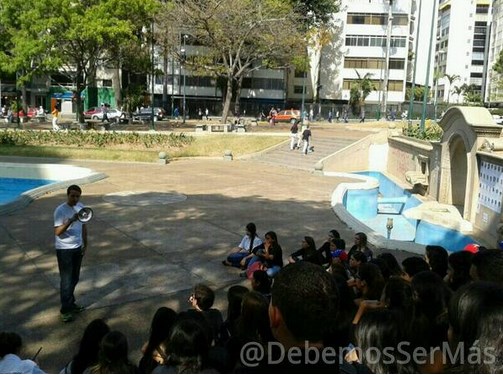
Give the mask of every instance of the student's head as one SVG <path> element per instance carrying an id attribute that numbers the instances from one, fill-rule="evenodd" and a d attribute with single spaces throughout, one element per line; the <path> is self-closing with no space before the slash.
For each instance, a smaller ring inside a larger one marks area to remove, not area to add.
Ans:
<path id="1" fill-rule="evenodd" d="M 442 246 L 432 245 L 427 245 L 425 249 L 425 259 L 430 266 L 432 271 L 438 274 L 442 278 L 446 276 L 448 265 L 448 252 Z"/>
<path id="2" fill-rule="evenodd" d="M 332 276 L 320 266 L 309 262 L 296 262 L 285 267 L 276 275 L 272 290 L 272 297 L 269 309 L 269 315 L 273 334 L 278 341 L 285 345 L 292 345 L 303 344 L 306 339 L 312 342 L 318 342 L 322 340 L 326 331 L 331 332 L 331 326 L 337 318 L 339 299 L 337 286 Z"/>
<path id="3" fill-rule="evenodd" d="M 367 245 L 367 238 L 366 234 L 362 232 L 359 232 L 355 234 L 354 239 L 354 243 L 357 247 L 361 248 L 365 248 Z"/>
<path id="4" fill-rule="evenodd" d="M 0 358 L 1 358 L 8 354 L 19 354 L 22 346 L 22 340 L 21 336 L 14 332 L 0 332 Z"/>
<path id="5" fill-rule="evenodd" d="M 207 335 L 203 326 L 196 320 L 189 318 L 182 318 L 175 323 L 170 334 L 169 339 L 166 343 L 166 351 L 169 355 L 171 364 L 177 366 L 189 366 L 189 372 L 199 372 L 203 365 L 208 353 L 209 345 Z"/>
<path id="6" fill-rule="evenodd" d="M 497 341 L 501 350 L 501 339 L 503 323 L 503 287 L 499 284 L 489 282 L 481 281 L 467 284 L 458 290 L 453 296 L 449 304 L 449 340 L 452 345 L 463 344 L 467 355 L 471 352 L 465 348 L 470 348 L 479 338 L 483 341 L 489 339 L 496 333 Z"/>
<path id="7" fill-rule="evenodd" d="M 235 285 L 230 287 L 227 293 L 228 306 L 227 313 L 227 320 L 232 321 L 238 318 L 241 312 L 241 305 L 243 296 L 250 291 L 245 286 L 239 285 Z"/>
<path id="8" fill-rule="evenodd" d="M 129 372 L 128 348 L 128 342 L 125 335 L 118 331 L 111 331 L 104 336 L 101 342 L 99 354 L 99 362 L 98 367 L 101 369 L 99 373 Z"/>
<path id="9" fill-rule="evenodd" d="M 412 318 L 414 316 L 415 304 L 413 288 L 409 282 L 398 276 L 391 276 L 387 282 L 383 290 L 381 300 L 384 304 L 386 308 L 402 313 L 403 315 Z"/>
<path id="10" fill-rule="evenodd" d="M 340 235 L 338 231 L 334 229 L 332 230 L 330 230 L 328 234 L 328 238 L 331 239 L 336 239 L 340 238 Z"/>
<path id="11" fill-rule="evenodd" d="M 450 254 L 448 258 L 448 264 L 447 281 L 450 288 L 454 291 L 458 289 L 461 286 L 471 281 L 470 270 L 474 254 L 470 252 L 466 251 L 459 251 Z"/>
<path id="12" fill-rule="evenodd" d="M 306 250 L 308 253 L 312 253 L 316 252 L 316 247 L 315 242 L 313 238 L 309 236 L 305 236 L 302 241 L 302 248 Z"/>
<path id="13" fill-rule="evenodd" d="M 170 308 L 164 307 L 160 307 L 156 312 L 153 317 L 150 330 L 149 346 L 152 346 L 152 349 L 155 349 L 161 342 L 165 340 L 168 335 L 170 330 L 177 318 L 177 313 Z"/>
<path id="14" fill-rule="evenodd" d="M 214 302 L 215 296 L 214 291 L 205 284 L 197 284 L 194 288 L 193 292 L 191 296 L 191 301 L 194 307 L 198 306 L 197 307 L 203 311 L 208 310 L 212 307 Z"/>
<path id="15" fill-rule="evenodd" d="M 256 235 L 256 226 L 255 224 L 251 222 L 246 225 L 246 231 L 248 235 L 252 236 Z"/>
<path id="16" fill-rule="evenodd" d="M 265 235 L 264 237 L 266 241 L 266 242 L 270 242 L 272 244 L 277 244 L 278 242 L 277 236 L 275 232 L 273 231 L 268 231 Z"/>
<path id="17" fill-rule="evenodd" d="M 365 299 L 374 300 L 379 300 L 381 296 L 384 285 L 384 279 L 380 270 L 378 266 L 372 263 L 365 263 L 361 264 L 358 270 L 358 275 L 356 279 L 356 285 L 359 290 L 361 290 Z"/>
<path id="18" fill-rule="evenodd" d="M 503 250 L 495 249 L 485 249 L 480 251 L 474 255 L 470 272 L 471 277 L 475 280 L 496 282 L 502 284 L 503 282 Z"/>
<path id="19" fill-rule="evenodd" d="M 101 319 L 96 319 L 89 323 L 84 332 L 79 347 L 78 354 L 74 357 L 72 367 L 72 372 L 77 373 L 81 373 L 88 367 L 97 363 L 100 344 L 104 336 L 110 332 L 109 326 Z"/>
<path id="20" fill-rule="evenodd" d="M 367 262 L 367 258 L 364 253 L 360 251 L 355 251 L 350 257 L 349 263 L 350 267 L 354 269 L 358 269 L 361 265 L 366 263 Z"/>
<path id="21" fill-rule="evenodd" d="M 361 349 L 362 356 L 361 361 L 374 373 L 413 373 L 418 371 L 412 368 L 411 361 L 408 353 L 404 352 L 405 347 L 399 347 L 399 344 L 408 341 L 407 331 L 402 323 L 404 320 L 400 314 L 393 310 L 381 309 L 376 310 L 371 310 L 364 314 L 359 323 L 355 327 L 355 337 L 357 346 Z M 394 348 L 393 354 L 388 358 L 375 348 Z"/>
<path id="22" fill-rule="evenodd" d="M 392 276 L 402 276 L 403 272 L 401 267 L 398 262 L 396 258 L 393 254 L 386 252 L 378 255 L 377 254 L 377 259 L 380 259 L 385 263 L 391 277 Z"/>
<path id="23" fill-rule="evenodd" d="M 253 338 L 270 339 L 271 337 L 268 310 L 269 302 L 267 298 L 260 293 L 255 291 L 250 291 L 243 297 L 241 315 L 239 320 L 238 329 L 241 335 L 249 336 L 247 338 Z"/>
<path id="24" fill-rule="evenodd" d="M 263 270 L 257 270 L 253 272 L 253 276 L 251 280 L 251 285 L 253 289 L 254 290 L 260 293 L 265 294 L 270 294 L 272 281 L 271 280 L 267 274 L 267 272 Z"/>
<path id="25" fill-rule="evenodd" d="M 423 258 L 416 256 L 411 256 L 402 261 L 403 270 L 406 274 L 406 279 L 411 280 L 417 273 L 431 270 L 428 264 Z"/>

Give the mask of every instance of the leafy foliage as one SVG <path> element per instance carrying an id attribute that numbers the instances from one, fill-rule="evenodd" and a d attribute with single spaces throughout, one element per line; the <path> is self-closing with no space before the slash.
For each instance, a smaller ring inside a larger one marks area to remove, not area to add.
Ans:
<path id="1" fill-rule="evenodd" d="M 133 146 L 140 146 L 146 148 L 151 148 L 160 146 L 167 147 L 182 147 L 191 144 L 194 140 L 193 136 L 188 136 L 184 134 L 142 134 L 134 132 L 128 133 L 104 132 L 106 133 L 73 131 L 68 133 L 62 132 L 53 132 L 13 130 L 4 130 L 0 131 L 0 145 L 20 146 L 31 145 L 55 145 L 104 148 L 124 145 Z"/>
<path id="2" fill-rule="evenodd" d="M 352 109 L 353 114 L 358 114 L 365 105 L 365 101 L 367 97 L 375 88 L 370 78 L 372 75 L 372 73 L 367 73 L 362 77 L 359 72 L 355 70 L 358 78 L 356 82 L 351 86 L 349 103 Z"/>
<path id="3" fill-rule="evenodd" d="M 437 123 L 433 121 L 428 119 L 425 123 L 424 131 L 421 131 L 419 124 L 414 125 L 410 125 L 403 128 L 403 135 L 423 140 L 436 141 L 440 141 L 443 134 L 443 130 Z"/>

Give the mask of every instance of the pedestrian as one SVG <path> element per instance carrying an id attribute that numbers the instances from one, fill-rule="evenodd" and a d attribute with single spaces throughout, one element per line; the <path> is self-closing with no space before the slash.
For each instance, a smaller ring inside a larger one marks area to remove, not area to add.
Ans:
<path id="1" fill-rule="evenodd" d="M 340 119 L 340 113 L 338 109 L 336 112 L 336 117 L 335 115 L 336 119 L 337 124 L 338 123 Z"/>
<path id="2" fill-rule="evenodd" d="M 201 121 L 203 118 L 203 113 L 201 108 L 198 108 L 198 117 Z"/>
<path id="3" fill-rule="evenodd" d="M 59 116 L 60 114 L 59 109 L 57 105 L 55 105 L 51 113 L 53 117 L 52 118 L 52 130 L 55 131 L 59 131 L 60 129 L 59 125 L 58 124 Z"/>
<path id="4" fill-rule="evenodd" d="M 298 146 L 298 130 L 299 132 L 298 125 L 299 121 L 297 119 L 292 125 L 290 129 L 290 135 L 291 139 L 290 146 L 290 150 L 293 150 L 297 148 Z"/>
<path id="5" fill-rule="evenodd" d="M 332 123 L 332 116 L 333 118 L 332 110 L 329 110 L 328 115 L 328 122 L 331 123 Z"/>
<path id="6" fill-rule="evenodd" d="M 308 124 L 302 134 L 303 146 L 303 154 L 306 155 L 307 155 L 308 152 L 310 147 L 310 144 L 312 140 L 312 134 Z"/>
<path id="7" fill-rule="evenodd" d="M 345 108 L 343 114 L 343 119 L 344 123 L 348 123 L 348 112 L 347 108 Z"/>
<path id="8" fill-rule="evenodd" d="M 106 122 L 105 121 L 108 123 L 109 122 L 108 115 L 108 104 L 104 103 L 106 104 L 102 104 L 101 111 L 102 109 L 102 122 Z"/>
<path id="9" fill-rule="evenodd" d="M 309 111 L 309 121 L 313 121 L 314 117 L 314 110 L 311 108 Z"/>
<path id="10" fill-rule="evenodd" d="M 207 122 L 209 119 L 209 109 L 207 108 L 205 108 L 205 115 Z"/>
<path id="11" fill-rule="evenodd" d="M 360 112 L 360 123 L 364 123 L 365 119 L 365 110 L 363 107 Z"/>
<path id="12" fill-rule="evenodd" d="M 179 118 L 179 108 L 177 107 L 176 106 L 173 112 L 173 115 L 176 120 L 180 119 Z"/>
<path id="13" fill-rule="evenodd" d="M 80 187 L 76 185 L 72 185 L 67 188 L 67 201 L 56 208 L 54 212 L 54 222 L 55 244 L 57 258 L 60 277 L 61 320 L 64 322 L 70 322 L 74 320 L 74 313 L 78 313 L 84 310 L 84 307 L 80 306 L 75 303 L 74 291 L 79 279 L 81 265 L 82 259 L 87 248 L 87 226 L 78 219 L 78 211 L 85 207 L 80 202 L 82 191 Z"/>

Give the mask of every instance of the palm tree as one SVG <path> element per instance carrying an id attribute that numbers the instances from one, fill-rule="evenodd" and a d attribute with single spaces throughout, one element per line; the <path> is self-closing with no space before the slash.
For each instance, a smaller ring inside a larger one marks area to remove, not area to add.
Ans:
<path id="1" fill-rule="evenodd" d="M 460 76 L 456 74 L 448 75 L 450 74 L 445 74 L 444 76 L 449 82 L 449 87 L 447 100 L 447 104 L 451 103 L 450 102 L 450 94 L 452 85 L 455 81 L 460 79 Z"/>
<path id="2" fill-rule="evenodd" d="M 375 88 L 370 78 L 372 75 L 372 73 L 367 73 L 362 77 L 359 72 L 355 69 L 358 78 L 351 88 L 349 104 L 350 104 L 354 115 L 360 113 L 361 108 L 364 107 L 366 98 Z"/>
<path id="3" fill-rule="evenodd" d="M 457 86 L 453 86 L 455 87 L 451 90 L 450 91 L 455 94 L 457 95 L 457 102 L 459 105 L 459 100 L 461 95 L 462 95 L 465 90 L 465 89 L 462 85 L 461 87 Z"/>

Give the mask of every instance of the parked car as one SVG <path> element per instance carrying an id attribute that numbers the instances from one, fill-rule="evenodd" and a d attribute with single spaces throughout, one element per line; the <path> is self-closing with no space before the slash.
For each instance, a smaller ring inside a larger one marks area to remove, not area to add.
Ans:
<path id="1" fill-rule="evenodd" d="M 150 107 L 146 107 L 148 108 L 143 108 L 138 111 L 133 113 L 133 120 L 140 121 L 150 121 L 152 118 L 152 108 Z M 165 113 L 163 109 L 159 107 L 154 107 L 153 111 L 154 115 L 154 121 L 158 121 L 162 120 L 165 116 Z"/>
<path id="2" fill-rule="evenodd" d="M 89 118 L 93 120 L 102 120 L 103 118 L 103 111 L 101 107 L 92 107 L 92 108 L 85 112 L 84 113 L 84 118 Z M 109 121 L 112 122 L 119 122 L 119 119 L 123 117 L 122 113 L 123 112 L 115 108 L 109 108 L 108 111 L 107 116 Z"/>
<path id="3" fill-rule="evenodd" d="M 283 110 L 278 112 L 274 117 L 274 121 L 277 122 L 288 122 L 292 123 L 300 119 L 301 115 L 300 110 L 297 110 L 292 109 L 288 110 Z"/>
<path id="4" fill-rule="evenodd" d="M 92 107 L 85 111 L 83 112 L 85 120 L 86 119 L 92 119 L 93 117 L 94 116 L 98 114 L 98 113 L 101 114 L 102 110 L 102 108 L 100 107 Z"/>

